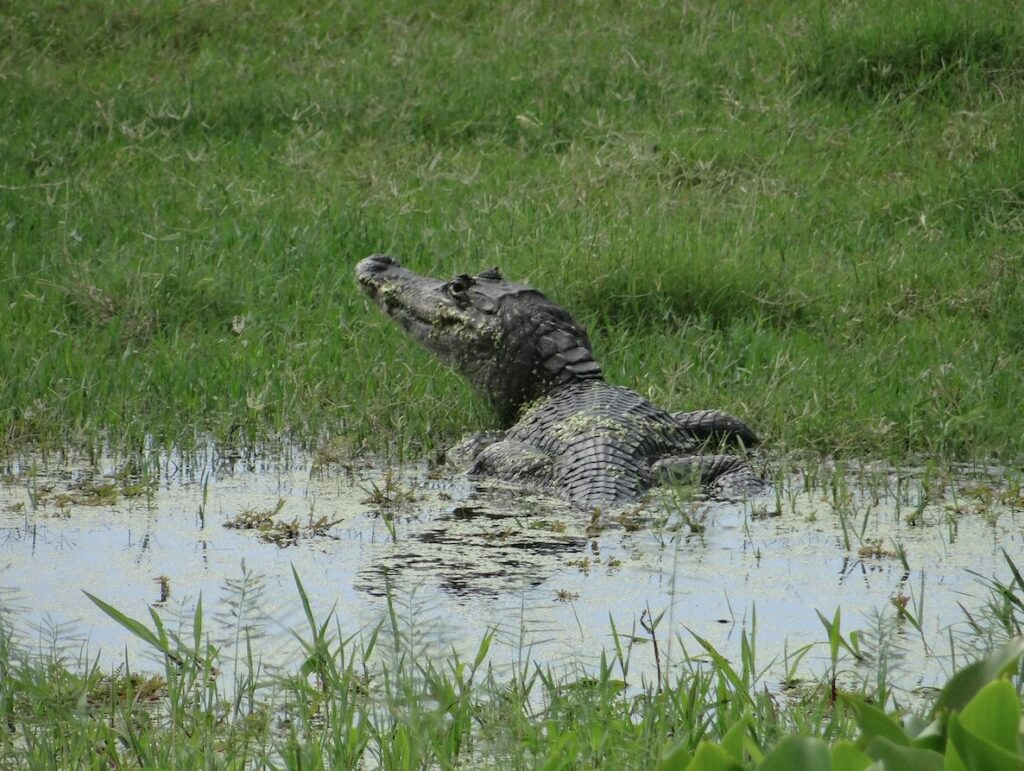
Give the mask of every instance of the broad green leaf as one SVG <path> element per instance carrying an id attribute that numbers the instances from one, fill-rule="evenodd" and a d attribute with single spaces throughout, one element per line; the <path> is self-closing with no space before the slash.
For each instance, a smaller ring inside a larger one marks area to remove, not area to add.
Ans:
<path id="1" fill-rule="evenodd" d="M 911 740 L 915 739 L 930 727 L 931 721 L 918 714 L 914 713 L 904 717 L 902 723 L 902 728 L 904 732 Z"/>
<path id="2" fill-rule="evenodd" d="M 750 757 L 750 763 L 746 764 L 748 766 L 752 765 L 755 766 L 763 760 L 764 754 L 753 738 L 747 733 L 744 738 L 744 744 L 747 755 Z"/>
<path id="3" fill-rule="evenodd" d="M 876 707 L 867 703 L 860 699 L 852 696 L 843 696 L 843 700 L 854 710 L 856 718 L 862 732 L 863 741 L 869 741 L 877 737 L 882 737 L 895 744 L 909 746 L 909 740 L 898 723 Z"/>
<path id="4" fill-rule="evenodd" d="M 745 735 L 750 723 L 750 717 L 749 713 L 745 713 L 742 717 L 733 724 L 725 734 L 722 739 L 720 745 L 732 759 L 739 763 L 743 763 L 744 759 L 744 741 Z"/>
<path id="5" fill-rule="evenodd" d="M 701 742 L 698 747 L 690 764 L 686 767 L 686 771 L 743 771 L 743 767 L 731 759 L 726 751 L 717 745 L 706 742 Z"/>
<path id="6" fill-rule="evenodd" d="M 657 771 L 683 771 L 689 767 L 692 757 L 687 748 L 685 741 L 680 741 L 666 751 L 663 751 L 662 759 L 657 767 Z"/>
<path id="7" fill-rule="evenodd" d="M 903 729 L 905 733 L 911 740 L 911 746 L 924 749 L 929 749 L 940 753 L 944 752 L 946 744 L 946 733 L 947 715 L 943 714 L 933 719 L 920 715 L 915 714 L 904 718 Z"/>
<path id="8" fill-rule="evenodd" d="M 967 771 L 1024 771 L 1024 758 L 1016 751 L 1011 752 L 979 736 L 967 728 L 960 719 L 960 715 L 952 714 L 949 723 L 949 744 L 946 757 L 955 754 L 951 751 L 955 748 L 956 759 L 945 765 L 951 771 L 957 768 L 960 762 Z"/>
<path id="9" fill-rule="evenodd" d="M 944 771 L 967 771 L 967 767 L 958 754 L 953 744 L 950 740 L 944 750 Z"/>
<path id="10" fill-rule="evenodd" d="M 988 683 L 1000 676 L 1011 667 L 1016 665 L 1024 650 L 1024 635 L 1010 640 L 1001 648 L 988 657 L 972 664 L 957 672 L 944 687 L 938 697 L 932 710 L 933 716 L 943 711 L 962 711 L 975 695 Z"/>
<path id="11" fill-rule="evenodd" d="M 940 715 L 926 725 L 915 734 L 909 734 L 914 736 L 911 743 L 913 747 L 932 750 L 941 753 L 945 750 L 947 738 L 946 733 L 948 720 L 946 715 Z"/>
<path id="12" fill-rule="evenodd" d="M 855 746 L 852 742 L 845 740 L 839 740 L 831 747 L 832 771 L 862 771 L 872 764 L 872 759 Z"/>
<path id="13" fill-rule="evenodd" d="M 1018 752 L 1018 736 L 1020 727 L 1021 705 L 1016 690 L 1010 682 L 1004 679 L 999 679 L 988 684 L 974 697 L 959 716 L 959 722 L 961 726 L 977 736 L 1014 754 Z"/>
<path id="14" fill-rule="evenodd" d="M 758 771 L 793 771 L 797 769 L 801 771 L 831 771 L 832 767 L 831 755 L 827 743 L 821 739 L 810 737 L 786 736 L 771 750 L 757 767 Z"/>
<path id="15" fill-rule="evenodd" d="M 885 771 L 944 771 L 944 761 L 942 755 L 931 750 L 915 748 L 895 743 L 881 736 L 877 736 L 868 743 L 867 754 L 872 758 L 883 762 Z"/>

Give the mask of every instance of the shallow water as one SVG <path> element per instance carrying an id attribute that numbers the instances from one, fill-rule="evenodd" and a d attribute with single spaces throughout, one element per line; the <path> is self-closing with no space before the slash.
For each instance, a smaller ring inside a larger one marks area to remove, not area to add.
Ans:
<path id="1" fill-rule="evenodd" d="M 800 665 L 800 672 L 819 676 L 829 664 L 827 636 L 816 610 L 830 618 L 841 607 L 843 632 L 886 628 L 898 654 L 889 674 L 905 691 L 940 684 L 950 671 L 950 634 L 965 628 L 964 610 L 978 609 L 989 594 L 975 574 L 1009 578 L 1003 549 L 1015 559 L 1024 554 L 1020 493 L 1009 489 L 1005 472 L 994 470 L 930 479 L 922 472 L 878 468 L 831 474 L 819 482 L 800 475 L 784 476 L 777 492 L 743 503 L 695 502 L 668 491 L 646 503 L 597 516 L 511 488 L 476 485 L 448 472 L 436 478 L 427 467 L 320 466 L 297 451 L 267 457 L 231 458 L 208 452 L 191 456 L 153 455 L 144 464 L 44 462 L 39 458 L 9 460 L 0 482 L 0 600 L 25 640 L 44 645 L 55 634 L 71 652 L 83 647 L 113 667 L 128 654 L 136 667 L 146 647 L 105 615 L 82 594 L 86 590 L 131 616 L 148 622 L 149 608 L 158 609 L 170 629 L 186 630 L 198 597 L 203 597 L 207 632 L 229 657 L 240 622 L 255 628 L 264 664 L 296 662 L 297 644 L 289 630 L 307 627 L 290 568 L 299 574 L 321 621 L 334 608 L 343 633 L 371 628 L 384 617 L 389 589 L 404 627 L 414 631 L 424 654 L 456 648 L 471 656 L 488 628 L 500 630 L 489 659 L 499 667 L 529 656 L 541 664 L 591 667 L 602 650 L 613 649 L 612 628 L 646 638 L 639 621 L 644 610 L 662 617 L 656 632 L 663 664 L 702 652 L 693 635 L 700 635 L 735 662 L 742 630 L 755 633 L 759 666 L 769 665 L 765 682 L 776 687 L 786 672 L 784 657 L 806 644 L 817 643 Z M 652 645 L 636 646 L 630 680 L 655 677 Z M 270 513 L 273 522 L 294 524 L 264 531 L 227 526 Z M 921 630 L 896 619 L 898 602 L 920 618 Z"/>

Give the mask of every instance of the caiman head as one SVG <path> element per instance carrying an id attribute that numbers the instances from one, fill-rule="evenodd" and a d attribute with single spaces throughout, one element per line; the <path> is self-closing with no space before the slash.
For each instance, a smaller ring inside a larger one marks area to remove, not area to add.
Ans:
<path id="1" fill-rule="evenodd" d="M 495 267 L 474 276 L 461 274 L 446 282 L 422 276 L 404 268 L 388 255 L 373 255 L 359 262 L 355 270 L 358 284 L 383 310 L 432 353 L 467 378 L 476 390 L 489 400 L 505 422 L 512 422 L 524 404 L 570 383 L 602 378 L 601 370 L 593 358 L 587 333 L 567 312 L 530 287 L 504 280 Z"/>

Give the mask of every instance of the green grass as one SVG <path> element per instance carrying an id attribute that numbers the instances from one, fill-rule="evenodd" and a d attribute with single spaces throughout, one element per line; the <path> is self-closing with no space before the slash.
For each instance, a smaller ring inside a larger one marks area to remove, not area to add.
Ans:
<path id="1" fill-rule="evenodd" d="M 160 674 L 133 672 L 130 661 L 110 672 L 69 648 L 59 629 L 39 625 L 29 636 L 0 593 L 0 763 L 5 768 L 467 768 L 554 769 L 583 768 L 683 770 L 800 768 L 812 771 L 867 767 L 872 760 L 904 761 L 884 768 L 943 768 L 942 753 L 961 756 L 963 771 L 1019 768 L 1024 759 L 1020 724 L 1022 578 L 1008 556 L 1012 579 L 1007 585 L 992 580 L 990 603 L 972 617 L 968 634 L 950 632 L 950 652 L 961 656 L 961 666 L 930 704 L 909 707 L 894 697 L 886 675 L 899 657 L 897 639 L 910 631 L 906 615 L 880 620 L 878 634 L 843 631 L 838 610 L 831 620 L 822 615 L 825 641 L 790 653 L 785 684 L 765 682 L 766 665 L 757 658 L 756 623 L 741 635 L 739 660 L 730 661 L 702 638 L 677 632 L 677 651 L 671 665 L 663 652 L 654 682 L 632 670 L 631 661 L 639 646 L 666 642 L 660 616 L 629 632 L 611 627 L 611 647 L 593 669 L 557 672 L 531 661 L 528 650 L 512 668 L 490 665 L 495 632 L 484 636 L 472 658 L 425 656 L 421 635 L 389 595 L 386 616 L 378 626 L 353 634 L 333 612 L 322 618 L 312 607 L 297 574 L 294 579 L 309 628 L 293 631 L 302 651 L 293 662 L 271 669 L 262 657 L 262 620 L 255 600 L 266 587 L 251 571 L 234 581 L 219 618 L 229 620 L 235 633 L 219 644 L 212 644 L 202 600 L 178 629 L 169 628 L 154 609 L 145 623 L 88 594 L 90 601 L 130 633 L 146 642 L 162 666 Z M 829 665 L 815 680 L 796 678 L 809 647 L 827 648 Z M 963 659 L 975 646 L 990 653 L 972 663 Z M 988 742 L 1004 748 L 996 766 Z M 836 755 L 853 756 L 858 763 L 837 764 Z"/>
<path id="2" fill-rule="evenodd" d="M 776 450 L 861 457 L 1019 460 L 1024 453 L 1017 408 L 1024 400 L 1024 128 L 1024 20 L 1013 2 L 726 3 L 392 3 L 78 2 L 4 3 L 0 36 L 0 437 L 4 445 L 191 443 L 199 433 L 246 443 L 340 437 L 354 450 L 421 453 L 493 421 L 465 388 L 368 306 L 352 284 L 354 262 L 372 252 L 391 252 L 416 269 L 444 276 L 495 265 L 549 293 L 588 326 L 607 375 L 676 410 L 716 405 L 749 420 Z"/>

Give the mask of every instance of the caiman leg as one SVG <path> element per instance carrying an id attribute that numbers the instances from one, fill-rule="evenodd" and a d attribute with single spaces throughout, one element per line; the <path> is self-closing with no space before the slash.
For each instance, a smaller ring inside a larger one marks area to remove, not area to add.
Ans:
<path id="1" fill-rule="evenodd" d="M 466 436 L 456 445 L 449 448 L 445 455 L 446 462 L 450 465 L 461 468 L 468 468 L 486 448 L 504 439 L 506 431 L 486 431 L 471 434 Z"/>
<path id="2" fill-rule="evenodd" d="M 763 490 L 765 483 L 756 473 L 749 463 L 742 458 L 731 455 L 695 455 L 663 458 L 653 464 L 652 469 L 655 475 L 663 479 L 673 479 L 697 483 L 708 488 L 710 493 L 729 497 L 755 494 Z"/>
<path id="3" fill-rule="evenodd" d="M 676 412 L 672 416 L 701 442 L 722 445 L 739 445 L 745 447 L 752 447 L 760 442 L 755 432 L 739 419 L 719 410 L 706 409 L 689 412 Z"/>
<path id="4" fill-rule="evenodd" d="M 475 461 L 469 471 L 469 475 L 491 475 L 506 479 L 517 479 L 524 478 L 542 480 L 549 474 L 553 465 L 553 459 L 549 454 L 523 442 L 508 440 L 501 440 L 488 445 L 477 454 Z"/>

